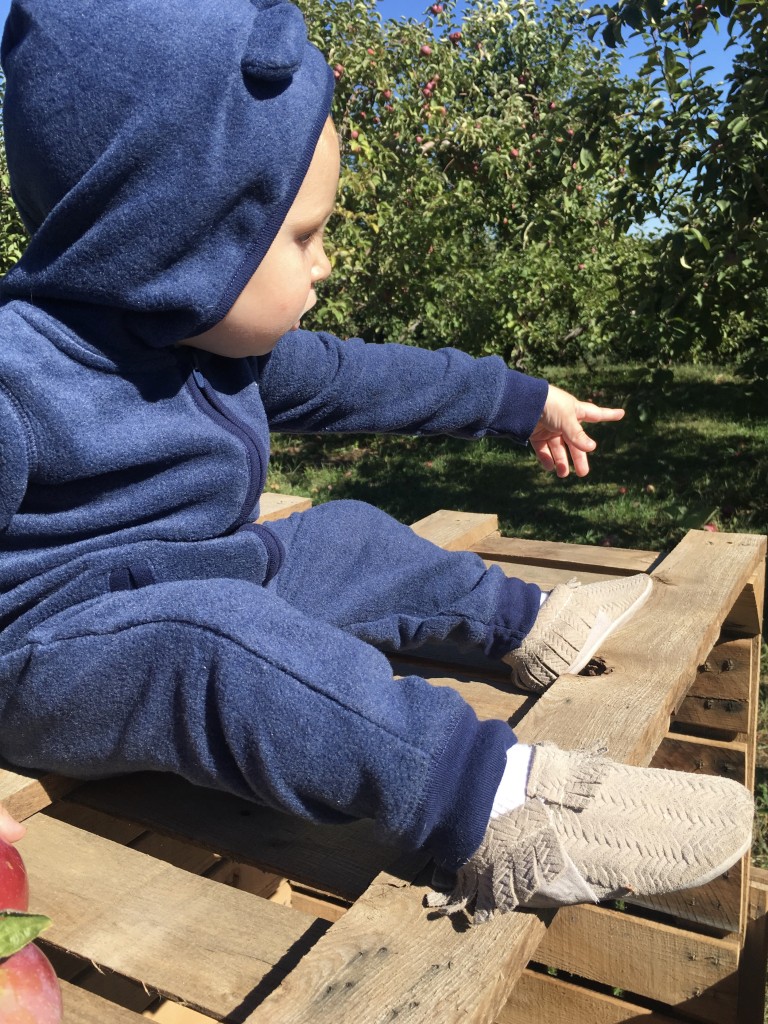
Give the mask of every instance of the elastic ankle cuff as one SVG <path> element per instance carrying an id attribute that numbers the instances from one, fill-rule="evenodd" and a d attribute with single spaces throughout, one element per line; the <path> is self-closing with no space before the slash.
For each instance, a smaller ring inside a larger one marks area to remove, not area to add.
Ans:
<path id="1" fill-rule="evenodd" d="M 515 577 L 505 577 L 499 589 L 496 609 L 487 631 L 484 651 L 490 658 L 499 659 L 511 651 L 519 647 L 532 628 L 541 607 L 541 588 L 534 584 L 527 583 Z"/>

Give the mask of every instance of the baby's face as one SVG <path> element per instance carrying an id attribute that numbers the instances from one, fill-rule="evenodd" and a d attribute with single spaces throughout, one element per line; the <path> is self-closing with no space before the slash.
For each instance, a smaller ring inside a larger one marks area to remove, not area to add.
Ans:
<path id="1" fill-rule="evenodd" d="M 323 237 L 325 227 L 334 207 L 339 174 L 339 147 L 335 130 L 330 118 L 326 123 L 299 191 L 265 257 L 223 320 L 204 333 L 188 340 L 184 344 L 227 357 L 262 355 L 272 350 L 282 335 L 298 327 L 301 316 L 313 307 L 317 300 L 314 285 L 330 276 L 331 268 L 324 250 Z"/>

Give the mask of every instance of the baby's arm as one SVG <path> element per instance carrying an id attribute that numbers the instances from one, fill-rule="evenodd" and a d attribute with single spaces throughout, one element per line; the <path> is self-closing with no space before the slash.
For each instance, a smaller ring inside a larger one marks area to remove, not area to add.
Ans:
<path id="1" fill-rule="evenodd" d="M 569 453 L 577 476 L 585 476 L 589 471 L 587 453 L 596 449 L 596 443 L 584 430 L 581 425 L 582 421 L 590 423 L 620 420 L 624 415 L 624 409 L 600 407 L 590 402 L 582 402 L 564 390 L 550 385 L 543 412 L 530 438 L 530 442 L 539 461 L 545 469 L 555 471 L 558 477 L 567 477 L 569 473 Z"/>
<path id="2" fill-rule="evenodd" d="M 357 337 L 345 341 L 324 332 L 295 331 L 285 336 L 271 353 L 257 362 L 260 392 L 272 430 L 301 433 L 346 432 L 449 435 L 467 438 L 503 436 L 525 445 L 542 414 L 548 389 L 547 382 L 510 370 L 499 356 L 475 358 L 455 349 L 427 350 L 412 346 L 366 343 Z"/>

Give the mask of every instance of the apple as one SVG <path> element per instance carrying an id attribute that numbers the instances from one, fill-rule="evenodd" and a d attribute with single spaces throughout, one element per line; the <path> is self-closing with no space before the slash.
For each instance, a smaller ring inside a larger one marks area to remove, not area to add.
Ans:
<path id="1" fill-rule="evenodd" d="M 432 49 L 429 45 L 425 44 L 420 47 L 420 54 L 427 57 L 432 55 Z"/>
<path id="2" fill-rule="evenodd" d="M 548 105 L 548 109 L 551 111 L 555 111 L 557 108 L 557 104 L 553 101 L 551 101 Z"/>
<path id="3" fill-rule="evenodd" d="M 703 528 L 705 531 L 712 532 L 718 532 L 718 526 L 714 523 L 711 522 L 704 525 Z"/>
<path id="4" fill-rule="evenodd" d="M 350 135 L 351 139 L 356 140 L 359 138 L 359 132 L 356 130 L 351 130 Z"/>
<path id="5" fill-rule="evenodd" d="M 0 915 L 0 1020 L 5 1024 L 59 1024 L 62 1020 L 62 1002 L 59 984 L 51 964 L 33 941 L 51 922 L 47 917 L 16 911 L 2 911 Z"/>
<path id="6" fill-rule="evenodd" d="M 28 883 L 26 871 L 21 857 L 17 849 L 0 838 L 0 909 L 7 910 L 26 911 L 28 907 Z"/>
<path id="7" fill-rule="evenodd" d="M 448 34 L 450 35 L 448 37 L 452 43 L 457 44 L 461 41 L 462 35 L 461 31 L 455 31 Z"/>
<path id="8" fill-rule="evenodd" d="M 0 960 L 0 1020 L 5 1024 L 59 1024 L 63 1019 L 62 997 L 58 980 L 51 964 L 39 948 L 30 942 L 12 955 Z"/>
<path id="9" fill-rule="evenodd" d="M 333 73 L 336 80 L 339 80 L 342 76 L 345 70 L 344 66 L 340 64 L 336 64 L 333 70 Z"/>
<path id="10" fill-rule="evenodd" d="M 433 4 L 431 7 L 431 11 L 434 15 L 438 15 L 443 12 L 444 8 L 442 4 Z"/>

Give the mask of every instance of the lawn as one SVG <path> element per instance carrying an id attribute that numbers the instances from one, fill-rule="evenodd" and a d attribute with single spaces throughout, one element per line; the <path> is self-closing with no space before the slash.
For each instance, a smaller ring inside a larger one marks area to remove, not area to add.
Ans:
<path id="1" fill-rule="evenodd" d="M 588 478 L 559 480 L 542 470 L 528 450 L 500 439 L 467 442 L 450 439 L 360 436 L 351 437 L 275 436 L 268 489 L 311 496 L 316 503 L 342 497 L 373 502 L 404 522 L 412 522 L 440 508 L 498 513 L 502 533 L 521 537 L 668 551 L 689 530 L 709 523 L 724 531 L 768 533 L 768 413 L 764 395 L 746 387 L 725 368 L 682 366 L 651 383 L 641 366 L 607 366 L 589 369 L 544 371 L 549 380 L 599 404 L 623 406 L 628 412 L 622 423 L 592 429 L 599 446 Z M 756 862 L 768 869 L 768 648 L 763 647 L 763 679 L 756 788 L 760 812 L 754 852 Z"/>

